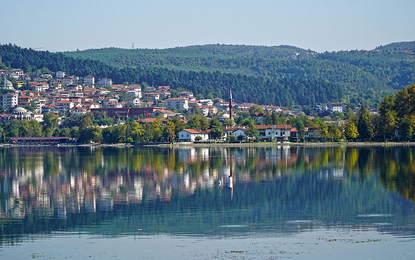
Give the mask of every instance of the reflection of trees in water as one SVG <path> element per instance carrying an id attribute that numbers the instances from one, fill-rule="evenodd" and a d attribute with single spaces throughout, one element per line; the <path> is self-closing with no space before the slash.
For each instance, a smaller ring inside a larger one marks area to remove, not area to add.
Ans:
<path id="1" fill-rule="evenodd" d="M 380 179 L 383 185 L 389 190 L 395 191 L 401 196 L 410 200 L 415 201 L 415 164 L 413 148 L 384 148 L 383 153 L 379 153 L 379 159 Z"/>
<path id="2" fill-rule="evenodd" d="M 142 220 L 138 218 L 133 220 L 154 230 L 178 228 L 169 212 L 185 212 L 190 214 L 181 216 L 184 223 L 194 223 L 188 228 L 198 230 L 212 228 L 229 216 L 239 221 L 259 223 L 264 220 L 271 224 L 277 217 L 282 227 L 286 220 L 294 217 L 301 218 L 305 208 L 308 215 L 326 221 L 338 220 L 351 222 L 357 214 L 378 212 L 379 205 L 387 205 L 380 210 L 389 214 L 404 204 L 393 205 L 393 198 L 382 191 L 377 178 L 374 174 L 380 173 L 380 179 L 387 189 L 396 191 L 402 196 L 413 200 L 414 168 L 412 148 L 347 148 L 343 147 L 313 148 L 297 147 L 231 148 L 166 149 L 126 149 L 122 148 L 34 149 L 0 149 L 0 187 L 10 186 L 9 191 L 1 190 L 1 209 L 9 208 L 8 217 L 12 218 L 23 212 L 25 233 L 47 230 L 47 225 L 51 225 L 51 230 L 65 229 L 65 225 L 73 227 L 96 223 L 116 218 L 125 221 L 124 217 L 137 212 L 148 217 Z M 232 166 L 235 184 L 231 201 L 229 193 L 217 185 L 208 185 L 221 178 L 226 178 Z M 232 210 L 225 214 L 217 215 L 214 211 Z M 212 222 L 210 227 L 197 226 L 208 221 Z M 11 190 L 16 184 L 19 189 L 14 194 Z M 6 201 L 14 201 L 14 205 L 6 205 Z M 114 225 L 115 233 L 118 226 Z"/>

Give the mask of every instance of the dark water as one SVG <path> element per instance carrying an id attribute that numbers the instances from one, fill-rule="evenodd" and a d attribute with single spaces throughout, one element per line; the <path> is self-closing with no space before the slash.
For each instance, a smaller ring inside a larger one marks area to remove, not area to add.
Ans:
<path id="1" fill-rule="evenodd" d="M 20 148 L 0 149 L 0 259 L 46 258 L 51 259 L 115 259 L 279 259 L 284 258 L 323 259 L 415 259 L 415 157 L 415 149 L 406 147 L 388 148 L 381 147 L 363 148 L 321 148 L 276 147 L 270 148 L 133 149 L 105 148 Z"/>

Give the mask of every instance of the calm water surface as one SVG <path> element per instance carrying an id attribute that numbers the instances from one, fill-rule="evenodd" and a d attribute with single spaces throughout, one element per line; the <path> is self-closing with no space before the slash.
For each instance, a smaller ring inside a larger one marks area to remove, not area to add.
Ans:
<path id="1" fill-rule="evenodd" d="M 191 148 L 187 149 L 91 148 L 0 148 L 0 259 L 24 259 L 33 258 L 56 259 L 336 259 L 415 259 L 415 149 L 406 147 L 332 148 L 275 147 L 269 148 Z"/>

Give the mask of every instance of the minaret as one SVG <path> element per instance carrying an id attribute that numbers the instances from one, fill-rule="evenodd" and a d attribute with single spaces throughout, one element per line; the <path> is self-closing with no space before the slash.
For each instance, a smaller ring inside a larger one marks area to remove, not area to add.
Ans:
<path id="1" fill-rule="evenodd" d="M 4 73 L 4 78 L 3 85 L 3 89 L 7 89 L 6 77 L 6 73 Z"/>
<path id="2" fill-rule="evenodd" d="M 230 119 L 233 119 L 233 110 L 232 97 L 232 93 L 230 88 L 230 94 L 229 107 L 229 111 Z"/>

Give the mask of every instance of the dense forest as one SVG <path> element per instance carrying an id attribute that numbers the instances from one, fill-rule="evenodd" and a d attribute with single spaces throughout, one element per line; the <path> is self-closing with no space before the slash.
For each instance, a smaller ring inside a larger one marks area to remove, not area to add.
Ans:
<path id="1" fill-rule="evenodd" d="M 99 61 L 68 57 L 60 53 L 52 53 L 45 51 L 37 51 L 21 48 L 10 44 L 0 46 L 0 54 L 5 65 L 14 68 L 21 68 L 27 72 L 39 69 L 46 68 L 52 71 L 64 71 L 70 75 L 84 76 L 93 75 L 98 78 L 103 77 L 110 77 L 116 84 L 125 82 L 154 85 L 169 85 L 175 89 L 192 91 L 195 95 L 200 94 L 204 95 L 213 94 L 217 97 L 228 98 L 229 89 L 233 89 L 234 99 L 238 102 L 248 102 L 292 107 L 297 106 L 312 106 L 316 104 L 339 101 L 345 96 L 341 86 L 322 79 L 312 78 L 266 77 L 268 76 L 249 75 L 245 73 L 236 73 L 222 72 L 217 70 L 213 71 L 178 70 L 165 67 L 143 66 L 136 67 L 130 66 L 113 66 Z"/>
<path id="2" fill-rule="evenodd" d="M 414 42 L 401 42 L 379 47 L 371 51 L 348 51 L 317 53 L 313 51 L 290 46 L 278 46 L 210 45 L 181 47 L 169 49 L 122 49 L 112 48 L 60 53 L 53 53 L 21 48 L 10 44 L 0 46 L 0 54 L 5 65 L 14 68 L 21 68 L 28 72 L 43 68 L 53 71 L 63 70 L 68 74 L 81 76 L 92 75 L 98 78 L 109 77 L 116 83 L 124 82 L 154 85 L 170 85 L 173 89 L 188 90 L 205 96 L 212 94 L 217 97 L 227 98 L 229 88 L 233 89 L 234 97 L 237 102 L 248 102 L 286 106 L 311 106 L 321 103 L 344 101 L 367 106 L 375 106 L 387 95 L 392 95 L 395 91 L 411 85 L 415 83 L 415 67 Z"/>
<path id="3" fill-rule="evenodd" d="M 193 46 L 159 50 L 153 49 L 119 49 L 115 48 L 99 49 L 62 53 L 65 55 L 76 58 L 98 60 L 110 65 L 120 68 L 164 68 L 181 71 L 208 72 L 218 72 L 259 77 L 278 80 L 285 79 L 296 79 L 329 82 L 340 86 L 343 90 L 344 97 L 348 98 L 351 102 L 356 104 L 375 105 L 381 101 L 383 96 L 393 94 L 394 91 L 415 83 L 415 57 L 413 53 L 415 42 L 402 42 L 379 47 L 371 51 L 348 51 L 317 53 L 313 51 L 290 46 L 275 46 L 271 47 L 261 46 L 227 45 L 215 45 Z"/>

